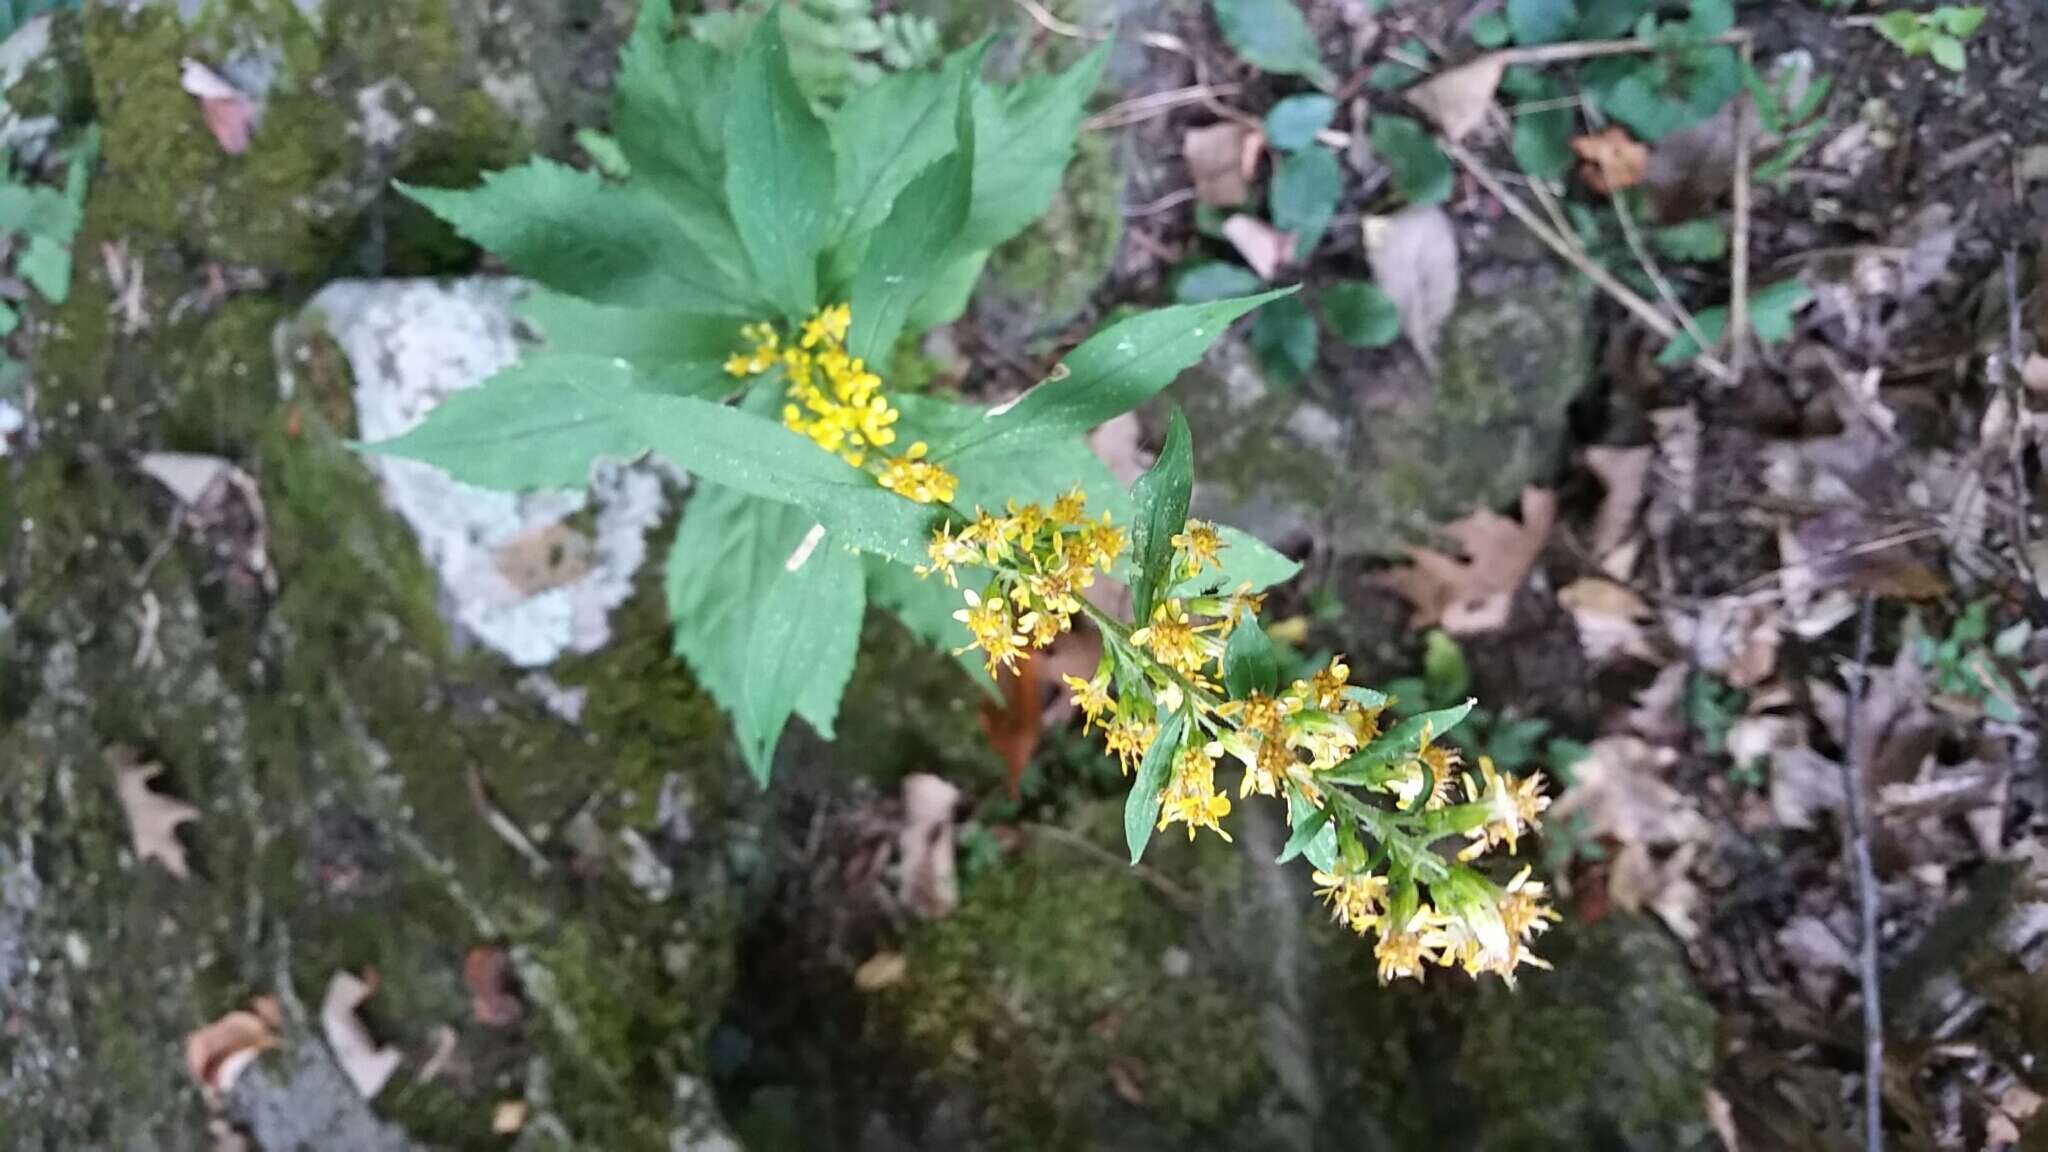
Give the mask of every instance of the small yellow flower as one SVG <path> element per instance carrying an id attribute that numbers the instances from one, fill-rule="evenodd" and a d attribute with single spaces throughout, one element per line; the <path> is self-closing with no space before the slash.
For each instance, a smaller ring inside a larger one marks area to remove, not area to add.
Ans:
<path id="1" fill-rule="evenodd" d="M 1198 828 L 1210 828 L 1227 842 L 1233 839 L 1218 822 L 1232 810 L 1229 799 L 1217 792 L 1214 786 L 1215 754 L 1206 746 L 1189 743 L 1176 753 L 1173 773 L 1162 796 L 1162 807 L 1158 825 L 1161 830 L 1176 822 L 1187 824 L 1190 841 L 1194 839 Z"/>
<path id="2" fill-rule="evenodd" d="M 1331 906 L 1333 919 L 1347 926 L 1360 935 L 1379 924 L 1388 886 L 1386 876 L 1360 873 L 1338 874 L 1317 870 L 1312 875 L 1313 882 L 1319 886 L 1315 893 Z"/>
<path id="3" fill-rule="evenodd" d="M 1177 572 L 1181 579 L 1188 579 L 1197 575 L 1207 566 L 1220 567 L 1219 555 L 1224 545 L 1214 524 L 1193 519 L 1186 521 L 1182 532 L 1173 536 L 1170 542 L 1178 557 Z"/>
<path id="4" fill-rule="evenodd" d="M 1487 823 L 1469 833 L 1473 843 L 1460 853 L 1460 858 L 1471 859 L 1499 844 L 1506 844 L 1510 854 L 1516 853 L 1518 837 L 1524 830 L 1540 830 L 1539 815 L 1550 806 L 1550 798 L 1543 794 L 1543 778 L 1540 771 L 1518 779 L 1510 779 L 1499 772 L 1490 757 L 1481 757 L 1479 763 L 1481 778 L 1476 783 L 1470 774 L 1465 775 L 1464 784 L 1468 801 L 1484 805 L 1487 810 Z"/>
<path id="5" fill-rule="evenodd" d="M 1380 938 L 1374 949 L 1380 983 L 1385 984 L 1396 978 L 1423 979 L 1428 964 L 1437 962 L 1447 941 L 1436 923 L 1433 909 L 1425 905 L 1419 907 L 1402 924 L 1383 926 Z"/>
<path id="6" fill-rule="evenodd" d="M 1115 705 L 1107 690 L 1108 678 L 1106 673 L 1088 681 L 1070 674 L 1061 677 L 1071 691 L 1073 704 L 1084 714 L 1084 733 L 1098 724 L 1102 715 Z"/>
<path id="7" fill-rule="evenodd" d="M 920 504 L 948 503 L 957 495 L 958 479 L 941 465 L 927 461 L 928 445 L 921 440 L 912 444 L 903 456 L 890 459 L 876 478 L 881 486 Z"/>
<path id="8" fill-rule="evenodd" d="M 850 306 L 843 303 L 822 309 L 803 326 L 802 348 L 810 349 L 822 343 L 843 344 L 849 332 L 851 319 Z"/>
<path id="9" fill-rule="evenodd" d="M 1076 487 L 1055 500 L 1049 512 L 1049 519 L 1057 525 L 1064 527 L 1078 526 L 1084 521 L 1086 506 L 1086 497 L 1080 488 Z"/>
<path id="10" fill-rule="evenodd" d="M 1155 607 L 1150 623 L 1131 634 L 1133 644 L 1147 649 L 1164 665 L 1184 675 L 1198 674 L 1210 656 L 1180 600 L 1168 600 Z"/>
<path id="11" fill-rule="evenodd" d="M 1129 775 L 1142 760 L 1157 735 L 1157 726 L 1151 722 L 1124 715 L 1120 712 L 1104 732 L 1105 749 L 1118 757 L 1122 775 Z"/>

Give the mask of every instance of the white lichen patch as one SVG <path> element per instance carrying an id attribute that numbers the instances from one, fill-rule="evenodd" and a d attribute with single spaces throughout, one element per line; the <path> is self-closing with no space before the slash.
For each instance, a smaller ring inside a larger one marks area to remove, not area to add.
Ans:
<path id="1" fill-rule="evenodd" d="M 409 524 L 440 581 L 446 613 L 461 629 L 521 667 L 541 667 L 565 654 L 594 651 L 609 639 L 608 615 L 631 594 L 633 575 L 646 558 L 647 534 L 664 515 L 663 479 L 650 467 L 602 461 L 593 469 L 589 492 L 509 494 L 467 486 L 424 464 L 380 457 L 364 457 L 381 481 L 387 502 Z M 357 281 L 332 283 L 310 302 L 311 316 L 338 343 L 352 370 L 359 437 L 373 444 L 415 429 L 445 397 L 480 385 L 522 355 L 521 329 L 513 310 L 526 288 L 515 280 L 480 278 L 460 281 Z M 572 518 L 592 505 L 596 516 Z"/>

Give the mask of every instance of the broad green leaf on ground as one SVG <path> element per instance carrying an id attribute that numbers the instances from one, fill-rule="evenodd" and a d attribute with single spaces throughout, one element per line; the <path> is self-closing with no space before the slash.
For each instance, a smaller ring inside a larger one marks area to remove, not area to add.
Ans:
<path id="1" fill-rule="evenodd" d="M 1218 525 L 1218 531 L 1225 544 L 1219 557 L 1221 569 L 1210 568 L 1192 579 L 1176 585 L 1170 593 L 1179 598 L 1235 591 L 1247 585 L 1250 591 L 1259 592 L 1292 579 L 1300 571 L 1300 565 L 1277 552 L 1255 537 L 1228 525 Z"/>
<path id="2" fill-rule="evenodd" d="M 1760 289 L 1750 296 L 1749 309 L 1751 330 L 1760 342 L 1777 343 L 1789 338 L 1793 330 L 1795 314 L 1812 299 L 1811 290 L 1801 281 L 1794 279 L 1776 283 Z M 1681 331 L 1658 355 L 1656 363 L 1668 366 L 1688 362 L 1697 357 L 1702 349 L 1689 333 Z M 1720 343 L 1729 319 L 1729 307 L 1721 306 L 1699 312 L 1694 319 L 1701 335 L 1710 345 Z"/>
<path id="3" fill-rule="evenodd" d="M 723 361 L 739 347 L 741 321 L 731 316 L 704 316 L 668 310 L 611 308 L 538 288 L 521 304 L 520 315 L 540 332 L 550 354 L 621 358 L 631 365 L 648 388 L 676 394 L 715 397 L 735 390 L 740 383 L 724 372 Z"/>
<path id="4" fill-rule="evenodd" d="M 1162 803 L 1161 795 L 1171 774 L 1172 765 L 1186 727 L 1186 713 L 1175 712 L 1162 718 L 1158 735 L 1144 757 L 1127 797 L 1124 821 L 1126 839 L 1133 865 L 1138 863 L 1156 827 Z"/>
<path id="5" fill-rule="evenodd" d="M 1315 141 L 1316 134 L 1329 125 L 1337 106 L 1331 97 L 1318 93 L 1288 96 L 1276 103 L 1265 119 L 1264 128 L 1269 146 L 1280 151 L 1294 151 L 1310 147 Z"/>
<path id="6" fill-rule="evenodd" d="M 1237 318 L 1267 302 L 1297 291 L 1290 287 L 1255 296 L 1165 308 L 1129 317 L 1095 334 L 1066 356 L 1055 374 L 1006 408 L 990 410 L 976 425 L 934 449 L 937 456 L 950 457 L 968 449 L 1006 439 L 1059 433 L 1078 434 L 1134 408 L 1173 382 L 1180 372 L 1195 363 Z"/>
<path id="7" fill-rule="evenodd" d="M 1516 42 L 1523 45 L 1557 42 L 1569 38 L 1580 15 L 1574 0 L 1506 0 L 1506 19 Z"/>
<path id="8" fill-rule="evenodd" d="M 928 272 L 953 250 L 967 222 L 972 198 L 975 146 L 972 116 L 961 116 L 958 123 L 959 137 L 955 151 L 927 168 L 900 193 L 884 223 L 875 232 L 851 287 L 852 329 L 848 343 L 849 353 L 872 364 L 883 363 L 926 287 Z"/>
<path id="9" fill-rule="evenodd" d="M 69 246 L 47 235 L 31 235 L 16 265 L 17 272 L 48 301 L 61 306 L 68 299 L 72 276 L 72 258 Z"/>
<path id="10" fill-rule="evenodd" d="M 580 389 L 627 391 L 635 386 L 632 370 L 615 359 L 589 356 L 542 356 L 514 365 L 477 387 L 453 394 L 441 402 L 421 425 L 398 438 L 362 447 L 368 453 L 415 460 L 438 467 L 457 480 L 495 490 L 564 489 L 585 487 L 591 462 L 601 456 L 629 460 L 645 450 L 644 437 L 617 421 L 610 411 L 579 403 Z"/>
<path id="11" fill-rule="evenodd" d="M 1543 179 L 1559 179 L 1571 168 L 1574 158 L 1570 145 L 1575 125 L 1575 110 L 1566 105 L 1515 114 L 1510 139 L 1511 151 L 1517 164 L 1527 176 Z M 1529 85 L 1530 94 L 1521 98 L 1531 103 L 1553 99 L 1560 90 L 1545 77 L 1542 83 Z"/>
<path id="12" fill-rule="evenodd" d="M 976 85 L 974 92 L 975 137 L 977 144 L 972 210 L 960 244 L 962 250 L 990 249 L 1018 234 L 1046 211 L 1071 159 L 1088 97 L 1094 92 L 1109 55 L 1107 43 L 1059 74 L 1032 77 L 1005 89 Z"/>
<path id="13" fill-rule="evenodd" d="M 1269 208 L 1272 222 L 1278 228 L 1297 237 L 1292 250 L 1294 260 L 1304 261 L 1320 241 L 1336 208 L 1341 191 L 1341 170 L 1335 153 L 1322 147 L 1311 147 L 1285 156 L 1276 166 L 1269 195 Z"/>
<path id="14" fill-rule="evenodd" d="M 724 127 L 727 199 L 738 233 L 764 294 L 789 318 L 804 316 L 817 306 L 817 262 L 832 220 L 835 201 L 835 166 L 829 135 L 799 90 L 789 67 L 788 51 L 777 19 L 761 19 L 733 66 Z"/>
<path id="15" fill-rule="evenodd" d="M 897 196 L 924 170 L 956 147 L 958 110 L 964 76 L 981 60 L 982 46 L 978 44 L 948 56 L 939 71 L 892 72 L 874 84 L 856 90 L 830 124 L 837 165 L 837 225 L 843 234 L 858 235 L 873 230 L 885 220 Z"/>
<path id="16" fill-rule="evenodd" d="M 1317 326 L 1314 316 L 1297 295 L 1271 302 L 1256 315 L 1248 340 L 1249 346 L 1268 373 L 1283 382 L 1297 382 L 1314 367 L 1318 344 Z"/>
<path id="17" fill-rule="evenodd" d="M 1641 17 L 1654 11 L 1658 0 L 1578 0 L 1582 14 L 1575 32 L 1579 37 L 1590 39 L 1611 39 L 1627 37 L 1631 34 Z"/>
<path id="18" fill-rule="evenodd" d="M 1660 255 L 1683 262 L 1718 262 L 1726 256 L 1728 244 L 1727 230 L 1718 220 L 1702 219 L 1653 229 L 1650 234 L 1651 245 Z"/>
<path id="19" fill-rule="evenodd" d="M 1431 57 L 1428 45 L 1419 39 L 1411 37 L 1385 53 L 1388 58 L 1373 67 L 1368 73 L 1366 83 L 1368 88 L 1378 91 L 1391 91 L 1404 88 L 1427 74 L 1423 66 Z"/>
<path id="20" fill-rule="evenodd" d="M 1354 347 L 1375 348 L 1387 346 L 1399 338 L 1401 332 L 1399 311 L 1393 302 L 1379 286 L 1368 281 L 1344 281 L 1323 290 L 1319 301 L 1325 322 L 1337 338 Z"/>
<path id="21" fill-rule="evenodd" d="M 1512 28 L 1502 12 L 1493 11 L 1482 13 L 1473 19 L 1469 27 L 1469 33 L 1474 43 L 1482 48 L 1493 49 L 1505 46 L 1512 37 Z"/>
<path id="22" fill-rule="evenodd" d="M 1453 186 L 1451 162 L 1429 132 L 1417 121 L 1404 117 L 1383 114 L 1373 117 L 1369 132 L 1373 149 L 1392 169 L 1395 188 L 1411 205 L 1440 204 L 1449 198 Z"/>
<path id="23" fill-rule="evenodd" d="M 518 273 L 554 289 L 605 304 L 639 307 L 664 307 L 706 314 L 748 315 L 756 310 L 756 295 L 741 285 L 737 270 L 718 266 L 714 253 L 693 242 L 683 219 L 653 191 L 632 185 L 610 185 L 597 173 L 577 171 L 547 160 L 536 160 L 522 167 L 486 175 L 481 185 L 468 191 L 401 187 L 402 191 Z"/>
<path id="24" fill-rule="evenodd" d="M 1703 122 L 1740 94 L 1743 86 L 1740 56 L 1732 46 L 1712 46 L 1668 52 L 1648 58 L 1617 57 L 1586 62 L 1581 73 L 1587 92 L 1599 109 L 1630 130 L 1637 139 L 1652 143 L 1674 131 Z"/>
<path id="25" fill-rule="evenodd" d="M 731 716 L 750 767 L 764 782 L 777 740 L 791 712 L 802 715 L 823 737 L 832 737 L 839 701 L 853 668 L 865 602 L 865 581 L 861 561 L 826 537 L 812 541 L 814 519 L 801 509 L 706 485 L 687 504 L 668 561 L 665 583 L 677 654 L 687 661 L 696 679 Z"/>
<path id="26" fill-rule="evenodd" d="M 1318 44 L 1295 0 L 1211 0 L 1212 9 L 1225 39 L 1240 58 L 1263 71 L 1303 76 L 1320 87 L 1330 87 L 1334 80 L 1321 62 Z"/>
<path id="27" fill-rule="evenodd" d="M 1135 570 L 1131 586 L 1133 598 L 1133 619 L 1141 625 L 1149 620 L 1160 590 L 1170 584 L 1174 559 L 1172 537 L 1184 530 L 1193 484 L 1192 436 L 1185 419 L 1177 407 L 1171 413 L 1167 437 L 1157 460 L 1134 484 L 1130 493 L 1134 509 L 1132 552 Z"/>
<path id="28" fill-rule="evenodd" d="M 1205 303 L 1255 293 L 1262 287 L 1262 283 L 1252 271 L 1240 265 L 1223 261 L 1210 261 L 1182 268 L 1174 283 L 1174 300 L 1181 304 Z"/>

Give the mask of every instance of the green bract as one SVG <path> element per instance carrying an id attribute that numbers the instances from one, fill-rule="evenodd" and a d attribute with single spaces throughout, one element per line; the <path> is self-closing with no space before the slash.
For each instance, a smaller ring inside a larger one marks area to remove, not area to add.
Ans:
<path id="1" fill-rule="evenodd" d="M 677 650 L 731 717 L 748 764 L 763 779 L 791 714 L 830 736 L 870 601 L 934 644 L 965 643 L 952 615 L 958 593 L 914 578 L 939 508 L 910 501 L 779 421 L 786 381 L 779 366 L 735 377 L 724 363 L 747 346 L 741 327 L 765 321 L 790 332 L 827 305 L 851 305 L 847 353 L 882 371 L 902 339 L 959 314 L 989 252 L 1040 216 L 1058 187 L 1108 50 L 1099 50 L 1064 72 L 1000 86 L 982 81 L 980 44 L 942 58 L 934 67 L 861 78 L 836 111 L 819 112 L 793 64 L 798 31 L 790 14 L 729 27 L 731 46 L 679 36 L 667 0 L 650 0 L 624 53 L 603 173 L 537 160 L 465 190 L 407 189 L 413 197 L 538 286 L 527 309 L 545 344 L 532 358 L 442 405 L 415 431 L 367 450 L 429 462 L 465 482 L 506 490 L 581 487 L 594 459 L 658 456 L 695 477 L 665 574 Z M 1267 294 L 1166 309 L 1128 318 L 1075 348 L 1045 383 L 1002 411 L 898 394 L 901 443 L 922 442 L 958 482 L 956 509 L 1049 499 L 1079 484 L 1122 523 L 1131 507 L 1081 434 L 1151 398 Z M 1222 578 L 1263 588 L 1291 575 L 1295 566 L 1242 534 L 1231 534 Z"/>

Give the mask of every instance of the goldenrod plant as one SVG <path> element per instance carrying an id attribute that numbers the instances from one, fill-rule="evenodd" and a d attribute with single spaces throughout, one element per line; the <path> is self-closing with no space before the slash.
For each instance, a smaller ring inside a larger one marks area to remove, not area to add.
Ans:
<path id="1" fill-rule="evenodd" d="M 1216 779 L 1227 758 L 1242 770 L 1236 796 L 1282 802 L 1292 830 L 1283 858 L 1306 857 L 1337 921 L 1376 936 L 1381 977 L 1419 977 L 1431 962 L 1511 978 L 1553 916 L 1526 868 L 1501 884 L 1477 867 L 1500 848 L 1512 853 L 1547 805 L 1540 776 L 1506 778 L 1484 759 L 1467 771 L 1442 737 L 1471 711 L 1471 701 L 1381 727 L 1389 699 L 1351 682 L 1342 659 L 1290 684 L 1258 616 L 1264 592 L 1297 568 L 1246 534 L 1189 518 L 1194 448 L 1177 411 L 1158 462 L 1126 493 L 1085 445 L 1084 432 L 1160 393 L 1237 319 L 1284 291 L 1134 314 L 1083 342 L 1034 390 L 994 409 L 890 390 L 882 369 L 900 339 L 959 313 L 989 250 L 1042 213 L 1068 157 L 1104 56 L 1005 88 L 981 80 L 979 47 L 947 57 L 937 69 L 887 75 L 822 119 L 798 90 L 777 20 L 760 20 L 734 59 L 674 34 L 665 0 L 653 0 L 628 46 L 619 85 L 614 180 L 538 161 L 465 190 L 411 193 L 544 289 L 531 308 L 545 348 L 476 389 L 451 396 L 418 430 L 369 450 L 424 461 L 468 482 L 503 490 L 580 486 L 595 458 L 657 455 L 695 478 L 666 573 L 677 651 L 731 717 L 743 756 L 763 782 L 792 714 L 829 738 L 869 604 L 892 611 L 917 633 L 996 672 L 1014 668 L 1086 619 L 1105 640 L 1101 667 L 1067 686 L 1133 780 L 1124 823 L 1134 863 L 1154 832 L 1177 824 L 1228 838 L 1232 803 Z M 1112 615 L 1089 596 L 1105 580 L 1130 586 L 1130 618 Z"/>

